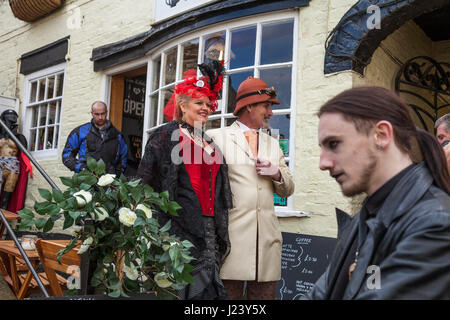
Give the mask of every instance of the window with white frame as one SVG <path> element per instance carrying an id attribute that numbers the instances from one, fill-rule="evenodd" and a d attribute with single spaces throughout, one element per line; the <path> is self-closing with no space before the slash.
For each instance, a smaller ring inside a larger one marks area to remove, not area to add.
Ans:
<path id="1" fill-rule="evenodd" d="M 51 67 L 31 74 L 26 77 L 25 104 L 25 128 L 24 133 L 27 133 L 28 149 L 38 155 L 47 156 L 56 155 L 59 147 L 60 120 L 63 98 L 65 63 L 57 66 Z"/>
<path id="2" fill-rule="evenodd" d="M 250 76 L 261 78 L 271 86 L 275 87 L 280 105 L 272 105 L 273 115 L 269 121 L 269 131 L 278 138 L 287 162 L 293 157 L 295 118 L 295 66 L 297 17 L 291 13 L 282 13 L 243 19 L 203 30 L 168 43 L 151 54 L 147 84 L 148 89 L 146 120 L 144 127 L 147 134 L 170 120 L 164 117 L 163 110 L 172 95 L 174 86 L 182 80 L 184 72 L 195 67 L 200 63 L 219 58 L 223 53 L 227 75 L 224 80 L 224 84 L 218 109 L 210 116 L 205 129 L 216 128 L 231 125 L 236 119 L 233 115 L 235 104 L 236 93 L 240 83 Z M 288 200 L 275 198 L 275 204 L 282 207 L 289 206 Z M 144 134 L 144 146 L 148 137 Z M 294 169 L 292 163 L 289 168 Z"/>

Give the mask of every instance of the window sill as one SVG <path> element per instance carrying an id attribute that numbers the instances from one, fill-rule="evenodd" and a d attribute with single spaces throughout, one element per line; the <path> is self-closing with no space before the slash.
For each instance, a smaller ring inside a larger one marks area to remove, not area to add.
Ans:
<path id="1" fill-rule="evenodd" d="M 55 150 L 51 150 L 33 151 L 29 153 L 36 159 L 47 159 L 56 158 L 59 154 L 59 150 L 57 149 L 53 149 Z"/>
<path id="2" fill-rule="evenodd" d="M 309 212 L 299 211 L 290 210 L 286 208 L 276 208 L 275 211 L 276 216 L 280 218 L 289 217 L 310 217 L 311 215 Z"/>

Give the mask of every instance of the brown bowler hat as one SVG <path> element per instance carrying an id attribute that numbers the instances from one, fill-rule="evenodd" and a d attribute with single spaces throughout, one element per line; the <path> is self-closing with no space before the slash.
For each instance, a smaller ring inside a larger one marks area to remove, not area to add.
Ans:
<path id="1" fill-rule="evenodd" d="M 256 103 L 269 101 L 275 104 L 281 104 L 276 98 L 275 100 L 276 92 L 273 87 L 269 88 L 266 82 L 261 79 L 250 76 L 244 81 L 240 85 L 237 92 L 236 99 L 236 106 L 234 110 L 233 115 L 237 115 L 238 111 L 248 105 Z"/>

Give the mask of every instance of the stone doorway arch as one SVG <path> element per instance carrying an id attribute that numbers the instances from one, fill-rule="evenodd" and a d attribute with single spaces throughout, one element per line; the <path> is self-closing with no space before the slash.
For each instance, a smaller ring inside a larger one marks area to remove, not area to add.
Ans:
<path id="1" fill-rule="evenodd" d="M 353 6 L 346 13 L 328 36 L 325 45 L 325 56 L 324 73 L 329 74 L 344 71 L 351 70 L 363 75 L 364 69 L 369 63 L 374 52 L 385 38 L 409 20 L 445 7 L 449 5 L 449 0 L 360 0 Z M 378 28 L 373 24 L 368 22 L 374 18 L 374 14 L 378 15 L 379 21 Z M 374 12 L 373 8 L 378 8 L 379 12 Z"/>

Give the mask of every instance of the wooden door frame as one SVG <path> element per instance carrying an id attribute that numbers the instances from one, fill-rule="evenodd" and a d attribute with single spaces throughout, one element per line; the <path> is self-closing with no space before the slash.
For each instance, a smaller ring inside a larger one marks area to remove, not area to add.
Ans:
<path id="1" fill-rule="evenodd" d="M 142 67 L 111 76 L 110 102 L 109 119 L 116 128 L 121 131 L 122 129 L 122 122 L 123 106 L 124 96 L 125 82 L 125 78 L 141 76 L 147 74 L 147 66 L 142 66 Z"/>

